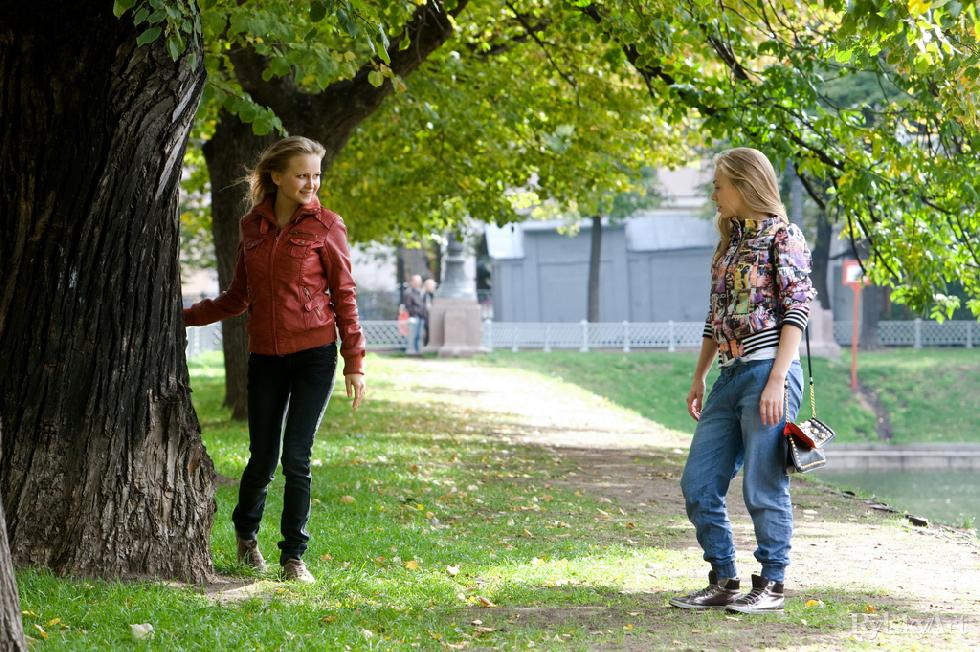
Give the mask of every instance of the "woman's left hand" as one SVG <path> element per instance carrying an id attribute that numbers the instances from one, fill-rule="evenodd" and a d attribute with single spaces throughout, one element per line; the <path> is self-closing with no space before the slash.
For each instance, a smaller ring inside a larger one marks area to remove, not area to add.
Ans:
<path id="1" fill-rule="evenodd" d="M 346 393 L 348 398 L 353 397 L 352 409 L 356 411 L 366 396 L 366 387 L 364 378 L 364 374 L 358 373 L 345 374 Z"/>
<path id="2" fill-rule="evenodd" d="M 782 420 L 784 405 L 784 392 L 785 390 L 783 382 L 776 380 L 770 378 L 765 387 L 761 395 L 759 408 L 761 421 L 763 425 L 776 425 Z"/>

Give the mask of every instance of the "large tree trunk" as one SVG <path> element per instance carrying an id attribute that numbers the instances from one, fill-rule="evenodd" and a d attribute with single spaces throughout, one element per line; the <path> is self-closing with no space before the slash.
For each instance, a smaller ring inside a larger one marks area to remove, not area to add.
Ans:
<path id="1" fill-rule="evenodd" d="M 214 510 L 214 471 L 200 438 L 198 421 L 191 405 L 185 359 L 177 255 L 179 243 L 176 189 L 187 136 L 203 87 L 201 43 L 193 43 L 176 64 L 169 59 L 163 41 L 139 48 L 130 15 L 116 20 L 106 0 L 53 3 L 43 11 L 26 7 L 0 26 L 0 179 L 0 412 L 4 425 L 0 479 L 12 555 L 17 563 L 48 566 L 60 574 L 109 577 L 155 576 L 202 582 L 211 574 L 209 540 Z M 199 64 L 190 66 L 191 50 Z"/>
<path id="2" fill-rule="evenodd" d="M 817 292 L 817 296 L 822 307 L 826 309 L 831 309 L 828 275 L 831 242 L 833 227 L 824 211 L 820 211 L 817 216 L 816 238 L 812 252 L 812 271 L 811 278 Z"/>
<path id="3" fill-rule="evenodd" d="M 337 81 L 318 94 L 303 93 L 289 78 L 263 78 L 268 61 L 249 47 L 241 47 L 228 52 L 238 80 L 255 100 L 273 109 L 289 132 L 314 138 L 324 146 L 323 170 L 327 171 L 359 125 L 378 110 L 385 98 L 394 91 L 389 79 L 377 88 L 369 82 L 369 74 L 380 60 L 363 65 L 354 79 Z M 245 204 L 246 186 L 234 183 L 244 175 L 244 166 L 254 165 L 259 152 L 276 138 L 258 136 L 228 113 L 221 113 L 213 139 L 204 145 L 204 152 L 211 178 L 213 231 L 221 288 L 228 286 L 237 255 L 238 225 Z M 452 19 L 465 9 L 468 0 L 458 0 L 452 10 L 447 12 L 440 1 L 428 2 L 418 7 L 400 35 L 392 38 L 388 50 L 392 71 L 406 77 L 453 34 Z M 247 412 L 246 372 L 247 364 L 247 339 L 244 328 L 244 319 L 226 321 L 223 326 L 226 385 L 225 405 L 231 407 L 234 419 L 244 419 Z M 412 45 L 406 48 L 401 45 L 406 38 Z"/>
<path id="4" fill-rule="evenodd" d="M 248 208 L 248 185 L 242 181 L 248 167 L 255 164 L 261 151 L 277 140 L 274 136 L 258 136 L 253 134 L 251 127 L 240 122 L 238 118 L 223 111 L 220 115 L 214 135 L 203 147 L 211 185 L 212 227 L 220 288 L 227 288 L 232 280 L 236 263 L 236 253 L 240 237 L 239 220 Z M 222 321 L 222 343 L 225 365 L 225 392 L 224 405 L 230 408 L 233 420 L 247 419 L 247 336 L 244 316 Z"/>
<path id="5" fill-rule="evenodd" d="M 599 302 L 602 230 L 602 216 L 595 216 L 591 218 L 592 225 L 591 230 L 590 257 L 589 262 L 587 296 L 587 321 L 591 323 L 598 323 L 600 318 L 600 306 Z"/>
<path id="6" fill-rule="evenodd" d="M 0 650 L 18 652 L 26 650 L 26 642 L 24 637 L 18 591 L 6 533 L 7 531 L 2 504 L 0 504 Z M 0 420 L 0 441 L 2 441 L 2 420 Z"/>

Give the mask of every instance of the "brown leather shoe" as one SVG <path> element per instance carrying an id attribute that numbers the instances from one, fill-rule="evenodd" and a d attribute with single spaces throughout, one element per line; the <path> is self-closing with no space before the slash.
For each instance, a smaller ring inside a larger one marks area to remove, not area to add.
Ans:
<path id="1" fill-rule="evenodd" d="M 736 578 L 719 578 L 713 569 L 709 574 L 709 585 L 705 588 L 683 597 L 672 598 L 669 602 L 671 606 L 679 608 L 700 610 L 707 609 L 723 609 L 735 601 L 739 594 L 740 580 Z"/>
<path id="2" fill-rule="evenodd" d="M 264 572 L 267 568 L 266 563 L 258 547 L 257 539 L 243 539 L 236 535 L 237 547 L 237 558 L 240 563 L 255 569 L 260 572 Z"/>
<path id="3" fill-rule="evenodd" d="M 302 560 L 297 558 L 288 558 L 281 562 L 284 578 L 287 581 L 295 581 L 305 584 L 312 584 L 316 581 L 313 575 L 310 573 Z"/>
<path id="4" fill-rule="evenodd" d="M 731 603 L 726 610 L 732 612 L 748 614 L 769 613 L 783 613 L 784 602 L 783 583 L 773 581 L 763 577 L 752 574 L 752 590 Z"/>

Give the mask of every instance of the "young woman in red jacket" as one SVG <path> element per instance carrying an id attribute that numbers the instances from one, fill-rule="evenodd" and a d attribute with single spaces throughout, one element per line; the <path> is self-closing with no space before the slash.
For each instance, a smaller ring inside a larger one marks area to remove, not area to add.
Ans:
<path id="1" fill-rule="evenodd" d="M 281 523 L 280 562 L 285 578 L 306 583 L 315 581 L 301 559 L 310 539 L 305 527 L 309 517 L 311 498 L 310 460 L 313 441 L 332 391 L 337 361 L 336 338 L 339 330 L 347 395 L 357 410 L 365 396 L 363 364 L 365 341 L 359 322 L 345 226 L 341 218 L 318 203 L 323 146 L 304 137 L 288 137 L 268 147 L 249 176 L 251 209 L 242 219 L 235 275 L 229 288 L 214 300 L 203 300 L 184 310 L 184 323 L 189 326 L 204 325 L 248 312 L 248 412 L 250 455 L 240 483 L 238 504 L 233 512 L 239 561 L 263 571 L 266 566 L 256 542 L 268 487 L 277 466 L 281 442 L 285 493 Z"/>

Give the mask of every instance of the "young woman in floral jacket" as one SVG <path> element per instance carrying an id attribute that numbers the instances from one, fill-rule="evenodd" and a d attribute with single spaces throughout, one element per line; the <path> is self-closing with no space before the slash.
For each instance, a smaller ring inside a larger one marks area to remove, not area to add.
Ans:
<path id="1" fill-rule="evenodd" d="M 786 419 L 798 412 L 802 394 L 802 377 L 798 349 L 815 292 L 810 281 L 810 255 L 800 228 L 789 223 L 780 197 L 775 169 L 761 151 L 738 147 L 716 156 L 713 199 L 717 206 L 717 223 L 721 237 L 712 261 L 710 306 L 701 349 L 687 401 L 689 413 L 698 422 L 681 482 L 687 510 L 707 562 L 711 564 L 708 586 L 690 595 L 670 600 L 672 606 L 691 609 L 721 608 L 744 613 L 782 612 L 783 606 L 783 582 L 789 555 L 793 519 L 782 432 Z M 732 478 L 744 467 L 743 496 L 754 525 L 758 547 L 754 555 L 761 566 L 761 574 L 752 576 L 752 590 L 742 594 L 735 564 L 735 547 L 725 499 Z M 716 354 L 722 373 L 704 402 L 706 375 Z M 789 415 L 783 414 L 788 392 Z"/>

